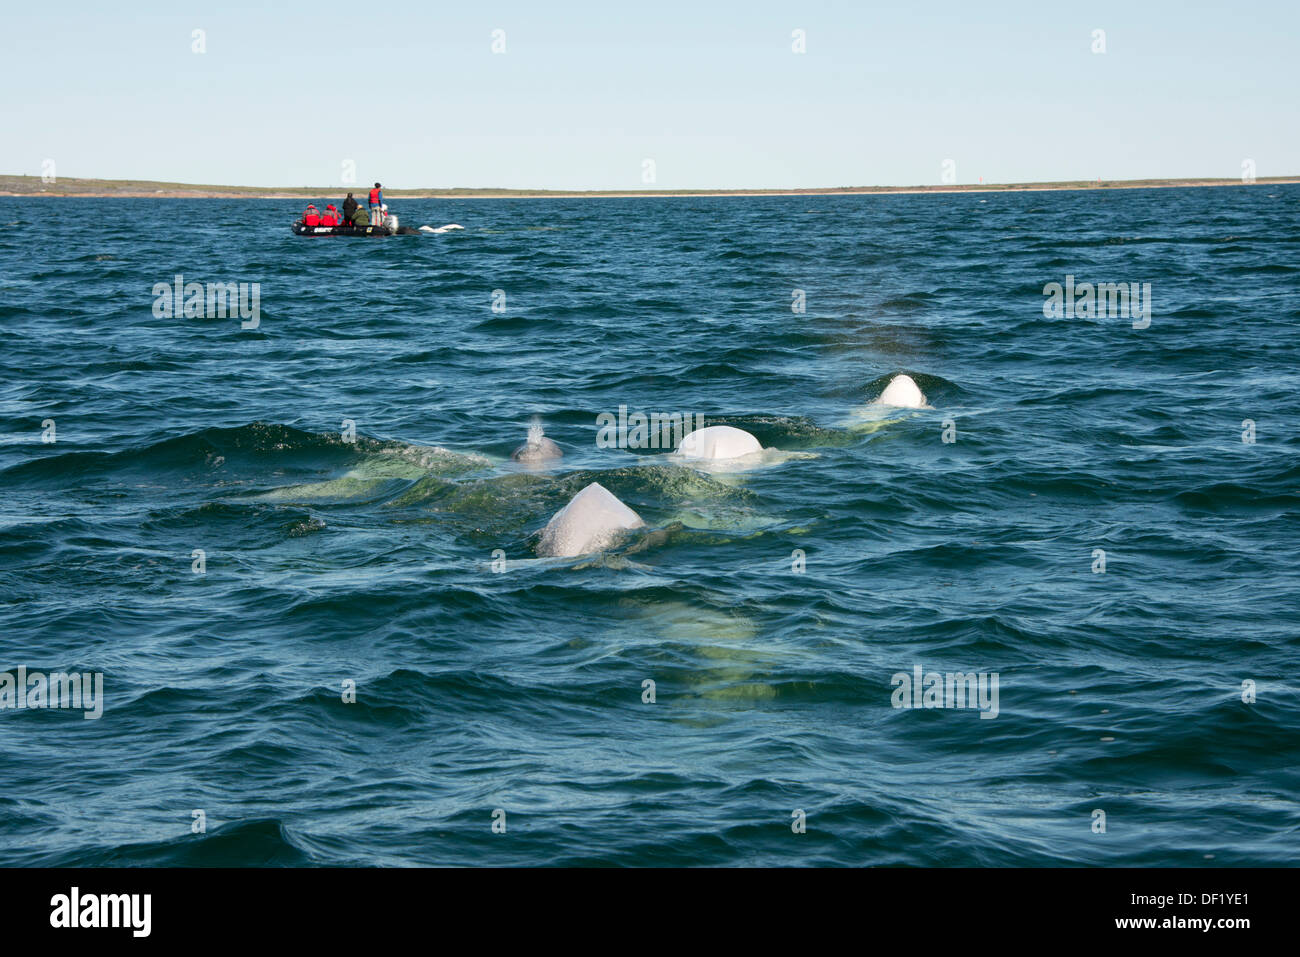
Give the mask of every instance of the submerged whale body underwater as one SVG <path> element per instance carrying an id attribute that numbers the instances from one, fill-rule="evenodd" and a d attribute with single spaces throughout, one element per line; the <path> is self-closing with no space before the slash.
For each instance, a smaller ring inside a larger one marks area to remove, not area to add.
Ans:
<path id="1" fill-rule="evenodd" d="M 645 523 L 636 513 L 598 483 L 591 483 L 575 495 L 568 504 L 554 515 L 542 531 L 537 550 L 542 557 L 573 557 L 605 550 L 617 543 L 628 530 L 644 527 Z"/>

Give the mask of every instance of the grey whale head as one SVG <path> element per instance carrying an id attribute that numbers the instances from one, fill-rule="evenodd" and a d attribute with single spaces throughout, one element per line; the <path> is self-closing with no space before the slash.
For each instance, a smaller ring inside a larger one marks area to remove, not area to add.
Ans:
<path id="1" fill-rule="evenodd" d="M 525 464 L 533 464 L 563 457 L 563 453 L 556 443 L 545 436 L 540 422 L 534 421 L 529 427 L 527 440 L 513 451 L 511 458 L 515 461 Z"/>

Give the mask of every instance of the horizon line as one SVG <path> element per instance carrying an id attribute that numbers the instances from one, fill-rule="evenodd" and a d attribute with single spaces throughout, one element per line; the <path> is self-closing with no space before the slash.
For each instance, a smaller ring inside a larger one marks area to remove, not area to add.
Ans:
<path id="1" fill-rule="evenodd" d="M 1241 185 L 1279 185 L 1300 183 L 1300 175 L 1243 178 L 1189 177 L 1167 177 L 1121 180 L 1083 180 L 883 186 L 712 188 L 575 189 L 488 187 L 432 187 L 386 188 L 386 198 L 419 199 L 516 198 L 623 198 L 732 196 L 736 197 L 952 193 L 1198 187 Z M 0 174 L 0 196 L 17 197 L 116 198 L 259 198 L 274 199 L 309 198 L 343 192 L 366 192 L 370 187 L 347 184 L 326 187 L 318 186 L 285 187 L 196 184 L 169 181 L 75 177 L 46 177 L 26 174 Z"/>

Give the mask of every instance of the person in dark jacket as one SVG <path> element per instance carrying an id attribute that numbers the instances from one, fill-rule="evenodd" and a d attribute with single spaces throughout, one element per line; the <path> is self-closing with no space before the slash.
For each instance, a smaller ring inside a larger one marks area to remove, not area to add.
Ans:
<path id="1" fill-rule="evenodd" d="M 345 223 L 351 222 L 354 213 L 359 206 L 359 204 L 355 199 L 352 192 L 349 192 L 342 206 L 343 219 Z"/>

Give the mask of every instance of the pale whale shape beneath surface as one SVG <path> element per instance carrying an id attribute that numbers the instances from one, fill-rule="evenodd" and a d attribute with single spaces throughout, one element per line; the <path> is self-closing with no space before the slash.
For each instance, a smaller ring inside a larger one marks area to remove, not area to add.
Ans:
<path id="1" fill-rule="evenodd" d="M 563 457 L 563 453 L 556 443 L 544 435 L 542 425 L 535 420 L 529 427 L 527 438 L 524 444 L 515 449 L 511 456 L 514 461 L 526 464 L 534 464 Z"/>
<path id="2" fill-rule="evenodd" d="M 730 426 L 710 426 L 690 433 L 684 437 L 677 447 L 676 454 L 687 459 L 717 460 L 732 459 L 763 452 L 762 444 L 749 432 Z"/>
<path id="3" fill-rule="evenodd" d="M 901 374 L 891 380 L 874 404 L 891 407 L 920 409 L 929 407 L 926 398 L 915 381 L 909 375 Z"/>
<path id="4" fill-rule="evenodd" d="M 459 230 L 465 228 L 458 224 L 447 224 L 437 228 L 426 225 L 419 227 L 420 232 L 431 234 L 440 234 L 448 232 L 452 230 Z"/>
<path id="5" fill-rule="evenodd" d="M 450 481 L 487 470 L 493 464 L 483 456 L 459 452 L 440 447 L 378 442 L 358 437 L 357 447 L 363 452 L 363 458 L 344 474 L 324 481 L 295 484 L 275 488 L 249 496 L 253 500 L 300 503 L 319 502 L 360 502 L 386 498 L 403 487 L 422 480 L 436 479 Z"/>
<path id="6" fill-rule="evenodd" d="M 568 504 L 554 515 L 542 531 L 537 550 L 542 557 L 573 557 L 605 550 L 616 544 L 626 531 L 646 526 L 641 518 L 599 483 L 591 483 L 575 495 Z"/>

